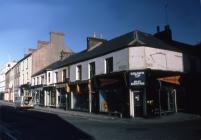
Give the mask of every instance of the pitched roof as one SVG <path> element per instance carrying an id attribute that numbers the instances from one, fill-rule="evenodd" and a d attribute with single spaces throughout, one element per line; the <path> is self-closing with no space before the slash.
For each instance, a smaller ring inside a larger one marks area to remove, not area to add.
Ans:
<path id="1" fill-rule="evenodd" d="M 126 48 L 130 46 L 147 46 L 155 48 L 170 50 L 181 52 L 185 51 L 180 47 L 172 46 L 171 46 L 150 34 L 144 33 L 140 31 L 133 31 L 128 33 L 107 41 L 99 46 L 89 51 L 85 50 L 75 54 L 68 57 L 62 61 L 58 61 L 48 66 L 44 69 L 35 74 L 34 75 L 34 76 L 40 74 L 44 71 L 48 69 L 54 69 L 69 65 L 77 63 L 83 61 L 95 58 L 96 57 L 100 56 L 119 50 Z"/>

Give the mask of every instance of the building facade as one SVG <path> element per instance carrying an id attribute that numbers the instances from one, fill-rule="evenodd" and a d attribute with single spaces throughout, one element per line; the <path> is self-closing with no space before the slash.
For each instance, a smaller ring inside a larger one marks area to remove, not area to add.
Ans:
<path id="1" fill-rule="evenodd" d="M 44 106 L 61 107 L 65 107 L 67 109 L 110 114 L 116 114 L 125 117 L 130 117 L 156 115 L 161 115 L 161 113 L 173 113 L 184 109 L 184 89 L 181 81 L 183 76 L 187 73 L 192 70 L 191 58 L 195 58 L 198 63 L 198 68 L 200 63 L 194 54 L 188 51 L 192 49 L 178 42 L 173 42 L 169 43 L 159 38 L 160 36 L 152 35 L 138 31 L 134 31 L 108 41 L 92 37 L 87 39 L 87 49 L 79 53 L 77 53 L 68 57 L 63 60 L 55 62 L 34 75 L 32 77 L 32 81 L 36 81 L 37 77 L 44 74 L 46 78 L 46 82 L 45 86 L 40 86 L 45 102 Z M 169 33 L 169 28 L 166 27 L 164 31 Z M 33 86 L 39 86 L 37 84 Z"/>
<path id="2" fill-rule="evenodd" d="M 0 99 L 3 100 L 3 99 L 8 100 L 8 95 L 4 93 L 6 93 L 6 75 L 7 71 L 11 69 L 16 63 L 15 61 L 10 61 L 12 62 L 8 62 L 1 67 L 0 74 Z"/>
<path id="3" fill-rule="evenodd" d="M 38 45 L 37 49 L 29 49 L 27 54 L 20 60 L 17 63 L 12 69 L 6 73 L 6 77 L 7 81 L 6 80 L 7 90 L 10 98 L 11 94 L 12 96 L 12 101 L 14 101 L 15 97 L 22 96 L 26 95 L 35 96 L 35 92 L 31 92 L 31 87 L 32 83 L 34 85 L 31 78 L 32 74 L 37 72 L 38 71 L 39 71 L 50 64 L 56 61 L 63 59 L 68 56 L 69 56 L 74 53 L 71 50 L 65 46 L 64 41 L 64 35 L 63 33 L 55 32 L 51 32 L 50 35 L 50 42 L 42 41 L 38 41 Z M 39 77 L 36 82 L 38 82 L 37 84 L 46 78 L 47 77 Z M 42 86 L 44 82 L 42 82 L 41 84 Z"/>

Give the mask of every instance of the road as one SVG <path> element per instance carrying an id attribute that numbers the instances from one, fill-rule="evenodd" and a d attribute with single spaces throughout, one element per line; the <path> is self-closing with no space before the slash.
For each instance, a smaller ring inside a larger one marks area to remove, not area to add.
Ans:
<path id="1" fill-rule="evenodd" d="M 201 119 L 195 119 L 186 121 L 170 122 L 161 122 L 159 123 L 155 120 L 142 121 L 127 119 L 97 119 L 78 117 L 67 115 L 62 113 L 56 114 L 41 112 L 33 110 L 16 110 L 14 107 L 1 105 L 0 108 L 0 136 L 1 140 L 65 140 L 158 140 L 185 140 L 201 140 Z"/>

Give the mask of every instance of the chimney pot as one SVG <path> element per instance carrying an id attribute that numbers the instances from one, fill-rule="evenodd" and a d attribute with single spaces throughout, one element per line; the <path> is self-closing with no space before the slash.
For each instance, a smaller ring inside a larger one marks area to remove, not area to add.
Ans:
<path id="1" fill-rule="evenodd" d="M 170 30 L 170 26 L 169 25 L 165 25 L 164 29 L 165 27 L 165 31 Z"/>
<path id="2" fill-rule="evenodd" d="M 100 39 L 104 38 L 103 37 L 102 32 L 100 35 Z"/>
<path id="3" fill-rule="evenodd" d="M 96 37 L 96 33 L 94 31 L 93 36 L 95 39 Z"/>

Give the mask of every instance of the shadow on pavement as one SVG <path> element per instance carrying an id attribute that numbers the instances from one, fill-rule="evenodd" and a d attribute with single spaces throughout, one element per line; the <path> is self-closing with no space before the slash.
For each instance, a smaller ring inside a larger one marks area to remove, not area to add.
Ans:
<path id="1" fill-rule="evenodd" d="M 93 140 L 94 138 L 88 134 L 84 132 L 78 128 L 72 125 L 72 124 L 65 121 L 61 118 L 54 114 L 45 113 L 41 112 L 34 111 L 20 110 L 16 110 L 15 108 L 7 106 L 0 106 L 0 122 L 6 126 L 15 136 L 18 140 Z M 1 140 L 1 136 L 0 139 Z"/>

